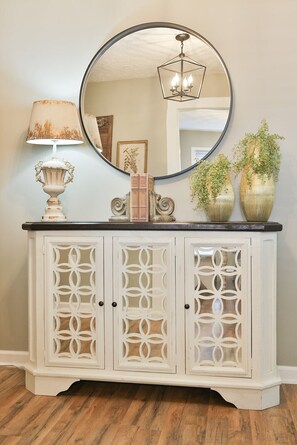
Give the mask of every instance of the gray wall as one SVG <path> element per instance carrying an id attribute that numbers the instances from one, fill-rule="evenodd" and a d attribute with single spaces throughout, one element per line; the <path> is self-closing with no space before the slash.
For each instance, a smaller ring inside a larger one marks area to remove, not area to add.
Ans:
<path id="1" fill-rule="evenodd" d="M 0 350 L 27 350 L 27 268 L 26 233 L 21 230 L 21 222 L 39 220 L 45 206 L 46 196 L 34 179 L 34 164 L 50 155 L 50 148 L 26 145 L 25 137 L 33 100 L 42 99 L 64 99 L 78 102 L 79 89 L 86 67 L 99 47 L 115 34 L 130 26 L 149 21 L 165 21 L 184 25 L 195 30 L 209 40 L 223 57 L 230 73 L 234 90 L 234 110 L 229 129 L 217 152 L 230 153 L 235 143 L 248 131 L 256 130 L 261 120 L 266 117 L 272 131 L 282 133 L 286 138 L 282 145 L 283 154 L 281 174 L 277 189 L 275 205 L 271 219 L 282 223 L 285 230 L 279 235 L 278 290 L 278 364 L 297 366 L 297 300 L 296 296 L 297 282 L 296 216 L 297 174 L 296 126 L 297 112 L 297 64 L 295 45 L 297 38 L 297 3 L 291 0 L 228 0 L 185 0 L 182 5 L 179 0 L 62 0 L 52 0 L 41 2 L 37 0 L 0 0 L 0 197 L 1 219 L 0 244 Z M 76 166 L 75 182 L 69 185 L 62 197 L 65 211 L 70 220 L 106 220 L 110 215 L 110 201 L 115 196 L 121 195 L 130 188 L 128 176 L 113 170 L 97 156 L 92 148 L 86 144 L 84 146 L 63 148 L 59 154 Z M 161 194 L 171 196 L 176 201 L 176 216 L 178 220 L 195 220 L 204 218 L 202 214 L 194 212 L 190 198 L 188 174 L 156 183 L 156 189 Z M 243 218 L 237 201 L 232 220 Z"/>

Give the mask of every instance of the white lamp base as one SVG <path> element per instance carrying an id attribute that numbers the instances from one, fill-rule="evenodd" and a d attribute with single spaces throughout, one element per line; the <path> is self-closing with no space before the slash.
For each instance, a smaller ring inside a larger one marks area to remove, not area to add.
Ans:
<path id="1" fill-rule="evenodd" d="M 48 221 L 46 222 L 53 221 L 64 221 L 67 219 L 65 215 L 63 213 L 61 202 L 59 198 L 55 197 L 50 197 L 47 201 L 47 206 L 46 206 L 44 215 L 42 217 L 42 221 Z"/>
<path id="2" fill-rule="evenodd" d="M 58 195 L 64 192 L 67 183 L 73 181 L 73 172 L 74 168 L 68 161 L 64 162 L 55 158 L 50 161 L 43 162 L 41 161 L 35 166 L 36 174 L 36 180 L 42 183 L 43 189 L 50 197 L 47 201 L 47 206 L 45 210 L 45 213 L 42 218 L 42 221 L 65 221 L 66 217 L 63 213 L 60 198 L 59 200 Z M 66 173 L 68 173 L 68 179 L 64 182 Z M 41 177 L 41 171 L 43 174 L 43 180 Z"/>

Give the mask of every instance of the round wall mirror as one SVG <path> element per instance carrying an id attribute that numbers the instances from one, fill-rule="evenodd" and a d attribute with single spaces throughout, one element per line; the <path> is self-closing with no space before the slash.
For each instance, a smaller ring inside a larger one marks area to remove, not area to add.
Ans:
<path id="1" fill-rule="evenodd" d="M 168 23 L 146 23 L 128 29 L 109 40 L 95 55 L 88 67 L 84 76 L 80 93 L 80 113 L 83 126 L 88 139 L 100 156 L 113 167 L 127 173 L 148 173 L 158 179 L 175 176 L 194 167 L 200 159 L 205 159 L 217 147 L 226 131 L 230 119 L 232 104 L 232 90 L 229 75 L 223 60 L 213 46 L 199 34 L 185 27 Z"/>

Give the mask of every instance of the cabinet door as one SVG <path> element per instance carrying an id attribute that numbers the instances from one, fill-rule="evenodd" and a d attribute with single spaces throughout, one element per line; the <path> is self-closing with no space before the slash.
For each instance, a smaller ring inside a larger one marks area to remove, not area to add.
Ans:
<path id="1" fill-rule="evenodd" d="M 166 372 L 173 373 L 175 372 L 175 286 L 175 259 L 174 254 L 175 250 L 174 239 L 160 239 L 132 238 L 114 238 L 114 303 L 118 303 L 114 310 L 114 330 L 115 338 L 114 367 L 118 370 L 134 370 Z"/>
<path id="2" fill-rule="evenodd" d="M 189 238 L 185 240 L 186 302 L 187 348 L 187 374 L 210 374 L 234 376 L 239 375 L 250 376 L 250 363 L 251 325 L 250 317 L 251 309 L 250 286 L 250 268 L 249 239 L 242 240 L 214 239 L 210 242 Z"/>
<path id="3" fill-rule="evenodd" d="M 91 367 L 104 368 L 104 342 L 103 307 L 100 301 L 104 302 L 103 295 L 103 239 L 93 237 L 50 237 L 45 237 L 45 330 L 45 360 L 47 365 L 78 367 Z"/>

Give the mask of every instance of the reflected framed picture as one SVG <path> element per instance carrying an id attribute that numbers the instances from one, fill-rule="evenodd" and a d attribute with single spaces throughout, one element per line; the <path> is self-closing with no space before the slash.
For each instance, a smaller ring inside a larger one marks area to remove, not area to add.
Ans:
<path id="1" fill-rule="evenodd" d="M 117 146 L 117 156 L 116 163 L 117 167 L 124 171 L 128 173 L 147 173 L 148 142 L 147 140 L 137 140 L 135 141 L 118 141 Z"/>

